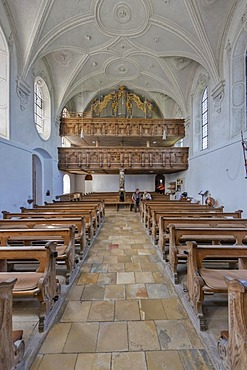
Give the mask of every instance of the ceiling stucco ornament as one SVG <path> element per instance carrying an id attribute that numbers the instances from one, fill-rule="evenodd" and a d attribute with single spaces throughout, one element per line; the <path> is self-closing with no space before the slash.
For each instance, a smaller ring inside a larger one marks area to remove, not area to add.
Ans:
<path id="1" fill-rule="evenodd" d="M 209 76 L 205 74 L 201 73 L 200 73 L 197 83 L 198 86 L 200 86 L 200 88 L 204 89 L 208 84 L 209 80 Z"/>
<path id="2" fill-rule="evenodd" d="M 108 77 L 115 77 L 123 79 L 132 79 L 138 77 L 140 73 L 139 67 L 130 61 L 129 61 L 121 59 L 119 60 L 113 61 L 109 63 L 106 67 L 105 71 Z"/>
<path id="3" fill-rule="evenodd" d="M 69 64 L 72 58 L 72 55 L 70 51 L 64 50 L 63 51 L 57 52 L 56 51 L 53 55 L 54 62 L 55 61 L 62 65 L 67 67 Z"/>
<path id="4" fill-rule="evenodd" d="M 191 62 L 191 59 L 186 58 L 182 57 L 174 57 L 173 59 L 173 63 L 176 69 L 180 71 L 187 67 Z"/>
<path id="5" fill-rule="evenodd" d="M 202 0 L 203 5 L 207 6 L 215 4 L 217 0 Z"/>
<path id="6" fill-rule="evenodd" d="M 170 0 L 163 0 L 165 4 L 169 5 L 170 4 Z"/>
<path id="7" fill-rule="evenodd" d="M 109 50 L 114 52 L 118 55 L 122 55 L 127 52 L 134 48 L 133 47 L 126 39 L 121 37 L 117 41 L 107 48 Z"/>
<path id="8" fill-rule="evenodd" d="M 28 84 L 20 77 L 18 77 L 16 81 L 16 91 L 17 95 L 20 100 L 20 106 L 21 110 L 27 109 L 26 108 L 28 101 L 29 96 L 31 92 L 31 90 Z"/>
<path id="9" fill-rule="evenodd" d="M 148 23 L 150 15 L 150 6 L 148 0 L 125 0 L 124 2 L 120 0 L 99 0 L 96 6 L 96 23 L 99 29 L 104 33 L 110 35 L 132 35 L 139 34 L 145 31 L 148 26 Z"/>

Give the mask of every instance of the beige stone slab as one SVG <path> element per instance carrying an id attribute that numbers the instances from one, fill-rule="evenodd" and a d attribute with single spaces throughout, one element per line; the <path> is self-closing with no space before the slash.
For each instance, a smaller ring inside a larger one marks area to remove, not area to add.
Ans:
<path id="1" fill-rule="evenodd" d="M 145 249 L 138 249 L 138 255 L 141 256 L 147 256 L 152 255 L 156 253 L 153 249 L 149 249 L 147 248 Z"/>
<path id="2" fill-rule="evenodd" d="M 128 249 L 124 250 L 125 255 L 130 257 L 133 256 L 138 256 L 138 251 L 134 249 Z M 127 262 L 131 262 L 129 261 L 124 261 Z M 139 262 L 138 260 L 137 262 Z"/>
<path id="3" fill-rule="evenodd" d="M 99 256 L 89 256 L 87 260 L 87 263 L 96 263 L 100 264 L 103 263 L 103 258 L 105 257 L 101 256 L 97 255 Z"/>
<path id="4" fill-rule="evenodd" d="M 108 352 L 123 351 L 127 351 L 128 349 L 127 328 L 127 324 L 124 322 L 115 322 L 111 323 L 101 323 L 100 326 L 97 345 L 97 352 Z"/>
<path id="5" fill-rule="evenodd" d="M 129 299 L 136 299 L 141 298 L 143 299 L 148 298 L 148 295 L 145 284 L 128 284 L 130 285 L 126 285 L 126 298 Z"/>
<path id="6" fill-rule="evenodd" d="M 99 285 L 91 284 L 87 284 L 85 287 L 85 288 L 82 295 L 81 300 L 87 300 L 85 301 L 94 300 L 102 300 L 104 297 L 105 289 L 105 285 Z"/>
<path id="7" fill-rule="evenodd" d="M 135 272 L 139 271 L 139 272 L 143 271 L 141 269 L 141 264 L 139 263 L 134 263 L 130 262 L 132 263 L 125 263 L 125 272 Z"/>
<path id="8" fill-rule="evenodd" d="M 38 368 L 38 370 L 54 370 L 54 366 L 56 369 L 63 370 L 74 369 L 77 357 L 77 354 L 46 354 L 48 355 L 44 355 Z"/>
<path id="9" fill-rule="evenodd" d="M 124 256 L 125 254 L 123 249 L 114 249 L 112 250 L 111 251 L 111 255 L 116 256 Z"/>
<path id="10" fill-rule="evenodd" d="M 117 284 L 132 284 L 136 282 L 135 279 L 135 277 L 134 272 L 117 272 Z"/>
<path id="11" fill-rule="evenodd" d="M 124 256 L 118 256 L 118 263 L 131 263 L 131 256 L 127 255 L 129 256 L 126 255 Z M 126 252 L 125 250 L 124 252 Z"/>
<path id="12" fill-rule="evenodd" d="M 98 333 L 99 327 L 99 323 L 75 323 L 72 324 L 64 347 L 63 352 L 67 353 L 69 352 L 78 353 L 82 353 L 95 352 Z"/>
<path id="13" fill-rule="evenodd" d="M 108 266 L 110 265 L 106 264 L 92 264 L 92 267 L 90 272 L 93 273 L 107 273 L 108 271 Z"/>
<path id="14" fill-rule="evenodd" d="M 163 320 L 165 321 L 160 320 L 155 322 L 157 327 L 157 330 L 161 347 L 164 350 L 177 349 L 175 350 L 182 349 L 191 349 L 192 345 L 186 331 L 184 326 L 182 320 Z"/>
<path id="15" fill-rule="evenodd" d="M 46 338 L 39 351 L 41 354 L 50 353 L 61 353 L 63 349 L 66 340 L 71 327 L 70 323 L 61 323 L 54 325 L 50 330 Z"/>
<path id="16" fill-rule="evenodd" d="M 82 272 L 90 272 L 91 270 L 92 264 L 90 263 L 83 263 L 83 264 L 80 270 Z"/>
<path id="17" fill-rule="evenodd" d="M 166 313 L 168 321 L 169 320 L 180 320 L 188 318 L 188 316 L 186 312 L 179 299 L 173 298 L 169 298 L 165 299 L 162 299 L 162 303 Z"/>
<path id="18" fill-rule="evenodd" d="M 124 263 L 119 263 L 115 264 L 110 264 L 108 268 L 108 272 L 124 272 Z"/>
<path id="19" fill-rule="evenodd" d="M 112 356 L 112 370 L 131 370 L 129 369 L 138 370 L 147 370 L 145 356 L 144 352 L 122 352 L 118 353 L 113 353 Z"/>
<path id="20" fill-rule="evenodd" d="M 84 289 L 85 286 L 83 285 L 76 285 L 72 286 L 66 298 L 66 300 L 80 300 L 81 297 L 83 293 Z"/>
<path id="21" fill-rule="evenodd" d="M 187 368 L 182 365 L 179 355 L 177 351 L 147 351 L 146 355 L 148 370 L 190 370 L 191 368 L 189 367 Z"/>
<path id="22" fill-rule="evenodd" d="M 147 256 L 134 255 L 133 254 L 131 258 L 132 262 L 137 263 L 144 263 L 146 262 L 147 264 L 148 260 Z M 136 253 L 138 253 L 137 250 Z"/>
<path id="23" fill-rule="evenodd" d="M 153 276 L 155 283 L 162 284 L 164 284 L 166 281 L 164 274 L 165 273 L 159 272 L 153 272 Z"/>
<path id="24" fill-rule="evenodd" d="M 119 257 L 118 256 L 114 256 L 110 255 L 111 256 L 104 256 L 103 261 L 103 263 L 113 264 L 117 264 L 119 262 L 118 259 Z"/>
<path id="25" fill-rule="evenodd" d="M 105 288 L 105 292 L 104 299 L 107 300 L 116 300 L 125 299 L 125 285 L 118 284 L 116 285 L 106 285 Z"/>
<path id="26" fill-rule="evenodd" d="M 69 301 L 67 304 L 61 319 L 59 320 L 62 322 L 83 322 L 87 321 L 88 316 L 91 304 L 91 302 L 87 301 L 83 302 L 79 301 Z"/>
<path id="27" fill-rule="evenodd" d="M 141 264 L 141 268 L 143 272 L 159 272 L 159 268 L 157 264 L 158 263 L 147 262 L 146 264 L 145 262 Z"/>
<path id="28" fill-rule="evenodd" d="M 111 370 L 111 354 L 109 353 L 82 353 L 84 354 L 79 354 L 77 360 L 75 368 L 75 370 Z"/>
<path id="29" fill-rule="evenodd" d="M 124 321 L 124 320 L 128 321 L 137 320 L 135 321 L 140 320 L 140 314 L 139 305 L 137 300 L 120 300 L 115 302 L 115 321 Z"/>
<path id="30" fill-rule="evenodd" d="M 88 321 L 113 321 L 114 317 L 114 302 L 108 301 L 95 301 L 91 303 L 91 307 L 89 312 Z"/>
<path id="31" fill-rule="evenodd" d="M 135 272 L 135 277 L 137 285 L 139 283 L 155 283 L 152 273 L 153 272 Z"/>
<path id="32" fill-rule="evenodd" d="M 156 327 L 153 321 L 130 321 L 128 322 L 129 344 L 129 350 L 132 351 L 143 351 L 148 350 L 146 351 L 155 350 L 160 350 L 160 346 L 156 330 Z"/>
<path id="33" fill-rule="evenodd" d="M 98 280 L 98 275 L 100 274 L 96 273 L 82 273 L 79 278 L 77 282 L 78 285 L 83 284 L 96 284 Z"/>
<path id="34" fill-rule="evenodd" d="M 155 299 L 149 300 L 151 299 L 145 299 L 139 301 L 141 320 L 163 320 L 167 319 L 166 313 L 161 301 L 162 300 Z"/>
<path id="35" fill-rule="evenodd" d="M 30 370 L 38 370 L 41 362 L 43 358 L 43 355 L 39 354 L 38 354 L 32 364 Z"/>
<path id="36" fill-rule="evenodd" d="M 194 327 L 189 319 L 186 319 L 182 321 L 182 322 L 186 332 L 194 349 L 204 349 L 204 347 L 201 340 L 196 331 Z M 215 338 L 219 339 L 219 334 L 221 331 L 217 322 L 215 326 L 216 327 L 218 328 L 217 331 Z M 224 325 L 221 330 L 225 330 L 226 326 L 226 322 L 224 320 Z M 186 311 L 185 314 L 186 316 Z"/>
<path id="37" fill-rule="evenodd" d="M 215 370 L 215 368 L 212 364 L 205 350 L 198 350 L 192 349 L 194 350 L 187 350 L 179 351 L 179 353 L 180 359 L 184 369 L 196 370 L 200 369 L 207 370 Z"/>
<path id="38" fill-rule="evenodd" d="M 112 284 L 116 284 L 117 274 L 118 273 L 100 273 L 99 275 L 98 282 L 96 283 L 103 285 Z"/>
<path id="39" fill-rule="evenodd" d="M 166 286 L 162 284 L 147 284 L 146 286 L 148 294 L 148 297 L 151 299 L 168 298 L 170 298 L 170 295 L 168 290 Z"/>

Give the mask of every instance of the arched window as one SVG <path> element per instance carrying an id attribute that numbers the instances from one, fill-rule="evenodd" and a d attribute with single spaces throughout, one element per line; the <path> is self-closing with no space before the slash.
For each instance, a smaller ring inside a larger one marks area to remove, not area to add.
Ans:
<path id="1" fill-rule="evenodd" d="M 65 174 L 63 178 L 63 194 L 71 193 L 70 192 L 70 176 L 67 174 Z"/>
<path id="2" fill-rule="evenodd" d="M 206 87 L 203 92 L 201 102 L 201 128 L 202 150 L 204 150 L 208 148 L 208 87 Z"/>
<path id="3" fill-rule="evenodd" d="M 36 128 L 41 138 L 45 140 L 49 139 L 51 132 L 51 101 L 49 91 L 47 86 L 45 82 L 41 77 L 36 77 L 34 85 L 34 117 Z"/>
<path id="4" fill-rule="evenodd" d="M 0 136 L 6 139 L 9 139 L 9 52 L 8 47 L 6 39 L 0 27 Z"/>

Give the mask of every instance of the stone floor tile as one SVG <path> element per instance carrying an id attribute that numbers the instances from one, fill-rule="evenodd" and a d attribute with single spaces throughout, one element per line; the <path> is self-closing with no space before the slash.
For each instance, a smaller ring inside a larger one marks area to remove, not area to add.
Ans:
<path id="1" fill-rule="evenodd" d="M 115 249 L 111 250 L 111 255 L 118 256 L 124 256 L 125 255 L 124 250 L 120 249 Z"/>
<path id="2" fill-rule="evenodd" d="M 41 354 L 50 353 L 62 353 L 67 337 L 71 327 L 71 323 L 60 323 L 55 325 L 54 325 L 49 332 L 46 338 L 39 351 Z"/>
<path id="3" fill-rule="evenodd" d="M 83 284 L 96 284 L 98 279 L 98 275 L 100 274 L 96 273 L 82 273 L 79 278 L 77 282 L 78 285 Z"/>
<path id="4" fill-rule="evenodd" d="M 147 256 L 133 255 L 131 258 L 132 262 L 137 263 L 144 263 L 146 262 L 147 264 L 148 260 Z"/>
<path id="5" fill-rule="evenodd" d="M 132 263 L 125 263 L 125 272 L 134 272 L 139 271 L 139 272 L 143 271 L 141 269 L 141 264 L 139 263 L 134 263 L 130 262 Z"/>
<path id="6" fill-rule="evenodd" d="M 83 285 L 74 285 L 70 290 L 66 298 L 66 300 L 80 300 L 81 297 L 83 293 L 85 286 Z"/>
<path id="7" fill-rule="evenodd" d="M 30 370 L 38 370 L 41 362 L 43 358 L 43 355 L 39 354 L 38 354 L 35 359 L 31 366 Z"/>
<path id="8" fill-rule="evenodd" d="M 119 257 L 118 256 L 114 256 L 110 255 L 111 256 L 104 256 L 103 261 L 103 263 L 112 264 L 117 264 L 119 262 L 118 259 Z"/>
<path id="9" fill-rule="evenodd" d="M 169 320 L 179 320 L 188 318 L 188 316 L 179 299 L 173 298 L 168 298 L 166 299 L 162 299 L 162 303 L 166 313 L 168 321 Z"/>
<path id="10" fill-rule="evenodd" d="M 117 284 L 134 284 L 135 282 L 135 277 L 134 272 L 117 272 Z"/>
<path id="11" fill-rule="evenodd" d="M 54 370 L 54 366 L 60 370 L 63 370 L 74 369 L 77 357 L 77 354 L 46 354 L 48 355 L 44 355 L 38 368 L 38 370 Z"/>
<path id="12" fill-rule="evenodd" d="M 125 285 L 118 284 L 116 285 L 106 285 L 105 287 L 105 291 L 104 300 L 120 300 L 125 299 Z"/>
<path id="13" fill-rule="evenodd" d="M 140 320 L 140 314 L 139 305 L 137 300 L 119 300 L 115 302 L 115 321 L 125 321 L 123 320 L 129 321 L 136 320 L 134 321 Z"/>
<path id="14" fill-rule="evenodd" d="M 131 255 L 126 255 L 126 249 L 125 252 L 124 250 L 125 254 L 124 256 L 118 256 L 118 263 L 131 263 Z"/>
<path id="15" fill-rule="evenodd" d="M 99 327 L 99 323 L 73 323 L 71 326 L 63 351 L 63 352 L 68 353 L 81 353 L 96 352 L 96 345 Z"/>
<path id="16" fill-rule="evenodd" d="M 201 340 L 196 331 L 194 327 L 189 319 L 186 319 L 182 321 L 183 325 L 188 336 L 192 345 L 193 349 L 203 349 L 204 347 Z M 219 337 L 219 333 L 222 331 L 219 331 L 218 334 Z M 222 328 L 222 330 L 224 329 L 225 331 L 225 328 Z M 186 313 L 185 314 L 186 316 Z"/>
<path id="17" fill-rule="evenodd" d="M 148 298 L 148 295 L 147 290 L 145 284 L 128 284 L 130 285 L 126 285 L 126 298 L 129 299 Z"/>
<path id="18" fill-rule="evenodd" d="M 91 304 L 91 306 L 88 317 L 88 321 L 113 321 L 114 317 L 114 302 L 108 301 L 93 301 Z"/>
<path id="19" fill-rule="evenodd" d="M 166 286 L 162 284 L 147 284 L 146 286 L 148 294 L 148 296 L 150 299 L 161 298 L 170 298 L 170 295 Z"/>
<path id="20" fill-rule="evenodd" d="M 81 300 L 89 301 L 90 300 L 102 300 L 104 297 L 105 290 L 105 286 L 103 285 L 87 284 L 85 287 L 85 288 L 81 297 Z"/>
<path id="21" fill-rule="evenodd" d="M 125 255 L 131 257 L 131 256 L 135 257 L 134 256 L 138 257 L 138 250 L 131 249 L 127 249 L 123 252 L 125 252 Z M 129 262 L 131 261 L 127 261 L 125 262 Z M 135 262 L 140 262 L 138 261 L 137 261 Z"/>
<path id="22" fill-rule="evenodd" d="M 213 367 L 208 355 L 207 354 L 205 350 L 197 350 L 193 349 L 191 350 L 187 350 L 179 351 L 180 360 L 181 360 L 184 369 L 195 370 L 201 369 L 206 370 L 214 370 L 215 368 Z"/>
<path id="23" fill-rule="evenodd" d="M 117 273 L 116 273 L 110 272 L 112 273 L 100 273 L 99 275 L 98 282 L 96 283 L 103 285 L 112 284 L 116 284 Z"/>
<path id="24" fill-rule="evenodd" d="M 139 283 L 155 283 L 152 273 L 153 272 L 135 272 L 135 277 L 137 285 Z"/>
<path id="25" fill-rule="evenodd" d="M 127 370 L 131 369 L 136 370 L 147 370 L 145 356 L 144 352 L 122 352 L 118 353 L 113 353 L 112 356 L 112 370 Z"/>
<path id="26" fill-rule="evenodd" d="M 146 357 L 148 370 L 190 370 L 190 367 L 187 368 L 183 367 L 182 363 L 179 356 L 178 351 L 149 351 L 147 352 L 146 353 Z M 205 370 L 202 367 L 201 370 Z"/>
<path id="27" fill-rule="evenodd" d="M 111 354 L 109 353 L 82 353 L 84 354 L 79 354 L 77 360 L 75 368 L 75 370 L 111 370 Z"/>
<path id="28" fill-rule="evenodd" d="M 162 284 L 164 284 L 166 280 L 164 274 L 165 273 L 159 272 L 153 272 L 152 275 L 153 273 L 153 277 L 155 281 L 155 283 Z"/>
<path id="29" fill-rule="evenodd" d="M 88 315 L 90 309 L 91 303 L 90 301 L 80 302 L 82 301 L 69 301 L 67 304 L 63 314 L 60 320 L 62 322 L 83 322 L 87 321 Z"/>
<path id="30" fill-rule="evenodd" d="M 156 327 L 153 321 L 130 321 L 128 322 L 129 344 L 129 350 L 132 351 L 141 351 L 160 350 L 160 346 L 156 330 Z"/>
<path id="31" fill-rule="evenodd" d="M 92 264 L 91 271 L 89 272 L 94 273 L 107 273 L 108 269 L 108 264 Z"/>
<path id="32" fill-rule="evenodd" d="M 84 263 L 81 268 L 80 271 L 83 272 L 90 272 L 92 265 L 91 263 Z"/>
<path id="33" fill-rule="evenodd" d="M 87 260 L 87 263 L 90 263 L 95 264 L 95 263 L 99 264 L 103 263 L 103 258 L 105 257 L 101 256 L 89 256 Z"/>
<path id="34" fill-rule="evenodd" d="M 162 320 L 154 322 L 156 323 L 158 335 L 162 350 L 179 349 L 191 349 L 192 345 L 181 320 Z"/>
<path id="35" fill-rule="evenodd" d="M 146 262 L 145 264 L 145 262 L 141 264 L 141 268 L 143 272 L 159 272 L 159 268 L 157 264 L 158 263 Z"/>
<path id="36" fill-rule="evenodd" d="M 109 272 L 124 272 L 124 263 L 118 263 L 114 264 L 109 264 L 108 271 Z"/>
<path id="37" fill-rule="evenodd" d="M 141 320 L 163 320 L 167 319 L 166 313 L 161 301 L 162 300 L 154 299 L 145 299 L 139 301 L 140 312 L 141 316 Z"/>
<path id="38" fill-rule="evenodd" d="M 127 328 L 127 324 L 124 322 L 114 322 L 112 323 L 101 323 L 100 326 L 97 345 L 97 352 L 104 352 L 127 351 L 128 349 Z"/>

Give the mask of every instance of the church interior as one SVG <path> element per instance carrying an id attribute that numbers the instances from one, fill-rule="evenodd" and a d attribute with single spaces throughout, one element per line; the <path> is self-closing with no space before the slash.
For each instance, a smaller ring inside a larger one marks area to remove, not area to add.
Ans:
<path id="1" fill-rule="evenodd" d="M 241 0 L 0 0 L 0 328 L 0 370 L 52 370 L 58 367 L 62 370 L 125 370 L 132 368 L 136 370 L 245 370 L 247 358 L 247 275 L 246 271 L 247 241 L 247 1 Z"/>

